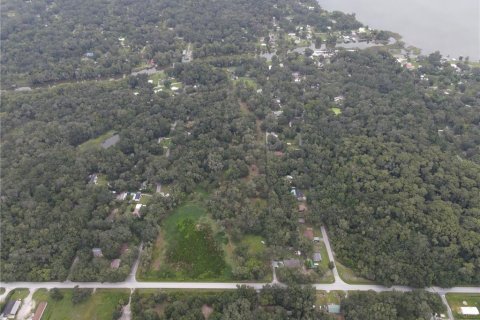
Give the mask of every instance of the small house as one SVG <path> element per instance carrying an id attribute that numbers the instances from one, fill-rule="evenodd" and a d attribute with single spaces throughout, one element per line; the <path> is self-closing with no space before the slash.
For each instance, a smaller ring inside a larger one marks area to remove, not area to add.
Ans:
<path id="1" fill-rule="evenodd" d="M 5 306 L 3 310 L 2 315 L 3 319 L 14 319 L 21 305 L 22 300 L 15 300 L 17 301 L 11 300 Z"/>
<path id="2" fill-rule="evenodd" d="M 321 238 L 319 237 L 313 237 L 313 241 L 316 243 L 319 243 L 321 240 Z"/>
<path id="3" fill-rule="evenodd" d="M 329 313 L 336 314 L 340 314 L 340 305 L 336 304 L 328 304 L 327 306 L 327 310 Z"/>
<path id="4" fill-rule="evenodd" d="M 103 254 L 101 248 L 93 248 L 92 250 L 93 256 L 98 258 L 103 257 Z"/>
<path id="5" fill-rule="evenodd" d="M 139 192 L 135 193 L 135 194 L 133 198 L 134 201 L 139 202 L 141 200 L 141 196 L 142 196 L 140 192 Z"/>
<path id="6" fill-rule="evenodd" d="M 467 316 L 471 316 L 480 315 L 479 311 L 477 307 L 461 307 L 461 314 Z"/>
<path id="7" fill-rule="evenodd" d="M 303 218 L 299 218 L 298 221 L 298 223 L 303 224 L 305 223 L 305 219 Z"/>
<path id="8" fill-rule="evenodd" d="M 113 269 L 118 269 L 120 265 L 121 261 L 121 259 L 114 259 L 111 261 L 110 268 Z"/>
<path id="9" fill-rule="evenodd" d="M 47 302 L 40 302 L 36 309 L 36 310 L 32 318 L 32 320 L 41 320 L 42 317 L 44 313 L 47 306 Z"/>
<path id="10" fill-rule="evenodd" d="M 306 205 L 302 203 L 300 205 L 299 203 L 298 210 L 300 212 L 305 212 L 307 209 Z"/>
<path id="11" fill-rule="evenodd" d="M 286 259 L 288 260 L 283 260 L 283 265 L 287 268 L 298 268 L 302 266 L 300 260 L 296 259 Z"/>
<path id="12" fill-rule="evenodd" d="M 313 255 L 313 261 L 316 262 L 320 262 L 322 261 L 322 257 L 320 252 L 315 252 Z"/>

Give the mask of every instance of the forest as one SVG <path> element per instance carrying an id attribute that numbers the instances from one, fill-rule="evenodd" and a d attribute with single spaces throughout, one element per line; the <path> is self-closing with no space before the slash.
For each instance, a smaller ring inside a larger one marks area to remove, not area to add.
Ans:
<path id="1" fill-rule="evenodd" d="M 7 1 L 1 4 L 1 173 L 1 281 L 77 280 L 82 281 L 121 281 L 128 275 L 141 243 L 145 246 L 141 261 L 151 261 L 166 219 L 193 194 L 203 189 L 207 213 L 232 243 L 246 235 L 260 236 L 265 243 L 267 260 L 289 258 L 299 249 L 304 260 L 313 253 L 312 243 L 302 236 L 299 217 L 314 227 L 326 225 L 338 260 L 365 278 L 385 285 L 442 286 L 480 284 L 480 67 L 471 61 L 459 61 L 455 68 L 438 53 L 415 57 L 416 70 L 411 71 L 399 64 L 387 46 L 361 50 L 328 49 L 319 56 L 292 50 L 306 40 L 325 45 L 337 36 L 363 26 L 352 15 L 325 12 L 315 1 L 271 0 L 210 1 L 129 0 L 87 1 L 67 0 Z M 232 272 L 235 279 L 257 279 L 265 274 L 245 248 L 236 249 L 239 266 Z M 402 300 L 383 295 L 366 297 L 387 305 L 392 318 Z M 304 191 L 306 211 L 301 217 L 292 189 Z M 356 310 L 353 302 L 344 306 L 351 320 L 366 310 Z M 191 257 L 169 251 L 171 260 L 182 264 Z M 231 309 L 255 309 L 245 301 L 232 305 Z M 178 226 L 196 235 L 192 222 Z M 105 138 L 118 137 L 112 146 L 103 146 Z M 132 72 L 155 67 L 154 74 Z M 306 27 L 315 29 L 310 40 L 305 34 Z M 185 62 L 186 51 L 193 50 L 191 61 Z M 416 314 L 421 317 L 429 301 Z M 155 192 L 159 185 L 169 193 Z M 133 200 L 141 190 L 143 200 Z M 14 91 L 26 85 L 32 90 Z M 386 34 L 371 33 L 382 39 Z M 351 301 L 364 298 L 351 295 Z"/>
<path id="2" fill-rule="evenodd" d="M 187 320 L 202 319 L 206 316 L 210 319 L 217 319 L 240 320 L 246 319 L 277 320 L 297 319 L 312 320 L 333 320 L 337 317 L 326 312 L 325 305 L 318 301 L 315 291 L 312 287 L 301 287 L 297 285 L 293 285 L 286 288 L 275 286 L 264 286 L 259 293 L 245 287 L 238 287 L 236 291 L 219 294 L 214 292 L 196 293 L 174 292 L 163 291 L 151 292 L 139 290 L 132 295 L 132 305 L 133 319 L 147 319 L 151 320 L 164 319 Z M 420 291 L 408 292 L 410 293 L 388 292 L 381 293 L 369 292 L 354 292 L 341 301 L 341 309 L 344 313 L 346 320 L 359 320 L 363 319 L 376 320 L 400 320 L 421 319 L 430 320 L 433 315 L 443 313 L 444 307 L 438 295 Z"/>

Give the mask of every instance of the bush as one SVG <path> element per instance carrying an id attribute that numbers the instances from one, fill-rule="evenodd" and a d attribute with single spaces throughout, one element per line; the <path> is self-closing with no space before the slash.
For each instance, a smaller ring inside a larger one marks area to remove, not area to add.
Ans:
<path id="1" fill-rule="evenodd" d="M 63 295 L 61 291 L 57 288 L 53 288 L 50 292 L 50 296 L 53 300 L 58 301 L 62 300 L 64 296 Z"/>

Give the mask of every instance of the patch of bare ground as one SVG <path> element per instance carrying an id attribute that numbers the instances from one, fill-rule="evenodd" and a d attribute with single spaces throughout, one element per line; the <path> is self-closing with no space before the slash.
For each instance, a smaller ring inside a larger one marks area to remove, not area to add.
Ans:
<path id="1" fill-rule="evenodd" d="M 201 311 L 205 319 L 208 319 L 210 317 L 214 310 L 213 308 L 205 304 L 204 304 L 201 309 Z"/>

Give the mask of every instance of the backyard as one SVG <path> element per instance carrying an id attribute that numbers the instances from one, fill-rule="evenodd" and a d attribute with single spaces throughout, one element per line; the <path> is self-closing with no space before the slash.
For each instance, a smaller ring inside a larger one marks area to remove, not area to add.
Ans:
<path id="1" fill-rule="evenodd" d="M 454 294 L 447 294 L 446 297 L 452 311 L 454 315 L 455 319 L 479 319 L 479 316 L 465 316 L 461 314 L 461 307 L 477 307 L 480 311 L 480 294 L 468 294 L 456 293 Z"/>
<path id="2" fill-rule="evenodd" d="M 84 301 L 77 304 L 72 304 L 72 290 L 68 289 L 60 290 L 63 295 L 62 299 L 57 301 L 51 298 L 49 292 L 43 288 L 34 293 L 33 298 L 37 304 L 45 300 L 48 304 L 44 314 L 41 320 L 61 320 L 65 319 L 78 320 L 112 319 L 113 314 L 119 305 L 120 304 L 127 303 L 129 298 L 129 290 L 113 290 L 99 289 Z"/>

